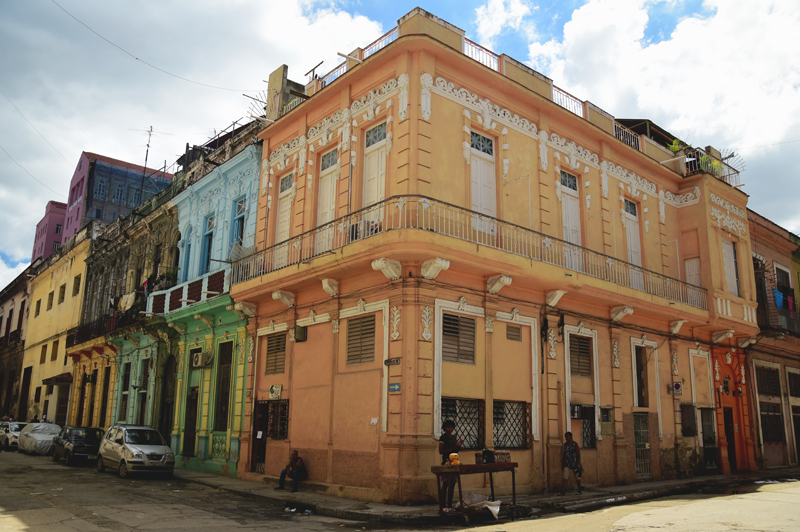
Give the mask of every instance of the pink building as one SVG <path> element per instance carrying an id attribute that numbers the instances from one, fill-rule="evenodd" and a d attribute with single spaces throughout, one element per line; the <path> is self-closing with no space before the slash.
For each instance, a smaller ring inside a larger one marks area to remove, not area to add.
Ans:
<path id="1" fill-rule="evenodd" d="M 45 215 L 37 225 L 31 261 L 33 262 L 38 258 L 46 259 L 51 254 L 61 246 L 64 229 L 64 225 L 67 205 L 63 203 L 55 201 L 49 201 L 46 206 Z"/>
<path id="2" fill-rule="evenodd" d="M 106 225 L 118 217 L 127 215 L 131 210 L 171 183 L 172 175 L 164 172 L 88 152 L 82 153 L 71 181 L 68 204 L 61 242 L 64 242 L 74 235 L 87 223 L 95 219 Z"/>

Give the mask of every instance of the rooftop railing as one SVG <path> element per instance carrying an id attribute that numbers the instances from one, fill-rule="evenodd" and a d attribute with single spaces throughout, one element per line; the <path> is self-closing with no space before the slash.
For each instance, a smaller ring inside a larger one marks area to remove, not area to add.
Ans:
<path id="1" fill-rule="evenodd" d="M 399 34 L 399 27 L 394 27 L 394 28 L 363 49 L 362 59 L 366 59 L 398 38 Z"/>
<path id="2" fill-rule="evenodd" d="M 500 250 L 539 262 L 553 265 L 630 288 L 702 309 L 707 309 L 707 293 L 704 289 L 592 250 L 519 226 L 447 203 L 422 196 L 408 195 L 392 197 L 232 263 L 231 284 L 244 282 L 286 267 L 304 262 L 355 242 L 392 230 L 418 229 Z"/>
<path id="3" fill-rule="evenodd" d="M 636 150 L 640 150 L 640 140 L 638 134 L 623 126 L 615 121 L 613 125 L 614 127 L 614 133 L 615 137 L 628 145 Z"/>
<path id="4" fill-rule="evenodd" d="M 699 148 L 688 148 L 684 150 L 685 160 L 685 175 L 688 176 L 703 172 L 708 173 L 727 183 L 732 186 L 739 184 L 739 172 L 728 164 L 703 150 Z"/>
<path id="5" fill-rule="evenodd" d="M 498 72 L 499 57 L 498 55 L 476 43 L 471 40 L 464 38 L 463 53 L 469 57 L 490 68 Z"/>
<path id="6" fill-rule="evenodd" d="M 580 100 L 569 93 L 553 85 L 552 90 L 552 98 L 553 102 L 582 118 L 584 117 L 584 103 Z"/>

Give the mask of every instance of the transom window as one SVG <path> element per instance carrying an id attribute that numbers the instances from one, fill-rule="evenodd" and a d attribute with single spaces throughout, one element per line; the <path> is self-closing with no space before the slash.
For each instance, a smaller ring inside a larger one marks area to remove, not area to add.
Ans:
<path id="1" fill-rule="evenodd" d="M 561 171 L 561 185 L 573 190 L 576 191 L 578 190 L 577 180 L 577 176 L 568 173 L 564 171 Z"/>
<path id="2" fill-rule="evenodd" d="M 279 193 L 282 193 L 290 189 L 292 185 L 292 180 L 293 174 L 288 174 L 290 175 L 285 176 L 280 180 L 279 189 Z"/>
<path id="3" fill-rule="evenodd" d="M 627 199 L 625 199 L 625 212 L 634 216 L 637 216 L 637 204 Z"/>
<path id="4" fill-rule="evenodd" d="M 335 149 L 325 154 L 321 157 L 321 170 L 319 171 L 324 171 L 336 165 L 338 153 L 338 149 Z"/>
<path id="5" fill-rule="evenodd" d="M 385 122 L 371 129 L 366 132 L 366 149 L 386 139 L 386 124 Z"/>
<path id="6" fill-rule="evenodd" d="M 213 231 L 215 224 L 215 217 L 216 216 L 212 215 L 207 218 L 206 223 L 206 232 Z"/>
<path id="7" fill-rule="evenodd" d="M 246 198 L 243 198 L 236 202 L 236 216 L 240 216 L 244 214 L 246 209 Z"/>
<path id="8" fill-rule="evenodd" d="M 493 140 L 489 138 L 474 132 L 471 132 L 471 148 L 491 156 L 493 156 L 494 152 L 493 147 Z"/>

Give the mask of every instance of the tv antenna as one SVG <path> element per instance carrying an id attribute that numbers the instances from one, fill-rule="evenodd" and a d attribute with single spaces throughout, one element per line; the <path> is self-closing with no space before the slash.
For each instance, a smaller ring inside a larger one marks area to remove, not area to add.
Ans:
<path id="1" fill-rule="evenodd" d="M 242 95 L 251 100 L 248 110 L 248 116 L 261 122 L 268 123 L 272 123 L 277 118 L 278 92 L 276 89 L 267 90 L 258 92 L 255 97 L 244 94 Z"/>
<path id="2" fill-rule="evenodd" d="M 142 132 L 147 134 L 148 138 L 146 146 L 146 152 L 140 187 L 141 193 L 141 199 L 144 199 L 144 188 L 145 180 L 147 177 L 147 165 L 149 154 L 150 143 L 153 136 L 156 135 L 163 135 L 172 136 L 173 134 L 165 132 L 155 130 L 152 125 L 147 129 L 128 129 L 131 131 L 135 131 Z M 166 161 L 165 166 L 166 168 Z"/>

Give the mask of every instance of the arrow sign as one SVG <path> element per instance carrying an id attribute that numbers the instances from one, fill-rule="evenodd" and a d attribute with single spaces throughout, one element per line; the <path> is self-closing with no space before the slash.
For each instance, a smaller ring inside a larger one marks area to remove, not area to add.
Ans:
<path id="1" fill-rule="evenodd" d="M 390 383 L 389 386 L 389 392 L 400 392 L 401 390 L 401 383 Z"/>

